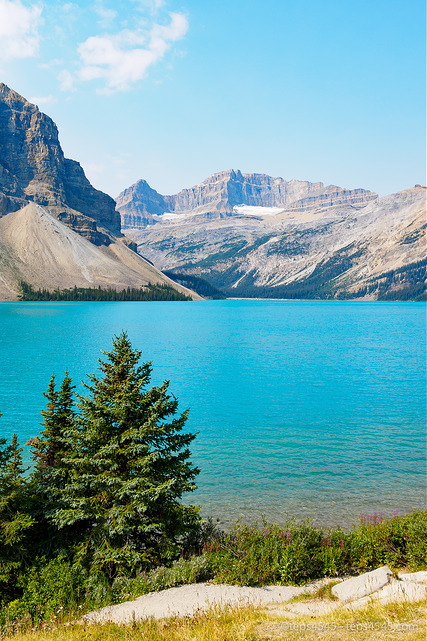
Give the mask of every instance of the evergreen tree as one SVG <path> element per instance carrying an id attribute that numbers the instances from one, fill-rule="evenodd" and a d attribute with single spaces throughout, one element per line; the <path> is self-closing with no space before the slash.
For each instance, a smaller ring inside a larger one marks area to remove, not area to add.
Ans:
<path id="1" fill-rule="evenodd" d="M 100 363 L 101 376 L 89 375 L 88 395 L 79 397 L 77 422 L 78 428 L 78 444 L 69 456 L 70 480 L 63 493 L 64 506 L 56 511 L 55 520 L 60 528 L 76 526 L 81 530 L 81 539 L 76 547 L 79 560 L 92 568 L 105 571 L 110 577 L 119 572 L 132 571 L 174 557 L 179 536 L 191 530 L 198 521 L 198 508 L 181 505 L 182 494 L 195 489 L 194 479 L 199 471 L 189 460 L 190 452 L 188 447 L 196 435 L 182 432 L 187 416 L 187 411 L 177 416 L 178 401 L 167 393 L 169 382 L 165 381 L 161 386 L 147 389 L 151 376 L 151 363 L 138 364 L 142 353 L 133 348 L 125 332 L 113 338 L 113 348 Z"/>
<path id="2" fill-rule="evenodd" d="M 22 450 L 19 446 L 18 437 L 14 433 L 10 446 L 6 445 L 6 439 L 0 439 L 0 601 L 16 597 L 20 573 L 28 561 L 30 541 L 30 531 L 34 523 L 34 518 L 30 515 L 28 507 L 27 485 L 24 476 L 25 470 L 22 463 Z"/>
<path id="3" fill-rule="evenodd" d="M 32 447 L 32 457 L 35 463 L 31 477 L 32 503 L 32 512 L 38 521 L 34 531 L 33 541 L 35 550 L 39 554 L 50 556 L 59 552 L 66 552 L 69 548 L 73 537 L 78 533 L 72 528 L 59 531 L 53 520 L 53 515 L 62 505 L 62 493 L 69 480 L 68 455 L 76 445 L 75 432 L 75 418 L 72 381 L 67 370 L 59 390 L 56 387 L 54 374 L 51 378 L 47 390 L 44 394 L 47 401 L 46 408 L 41 413 L 44 420 L 41 424 L 44 428 L 39 436 L 29 440 L 27 444 Z"/>
<path id="4" fill-rule="evenodd" d="M 43 394 L 47 400 L 47 406 L 41 413 L 44 420 L 41 424 L 44 428 L 40 436 L 32 439 L 27 443 L 32 446 L 32 457 L 36 461 L 35 470 L 41 483 L 51 487 L 50 490 L 59 491 L 65 483 L 67 475 L 64 460 L 74 444 L 74 420 L 75 416 L 74 409 L 73 392 L 74 386 L 67 370 L 59 390 L 55 386 L 55 375 L 53 374 L 49 383 L 47 391 Z"/>

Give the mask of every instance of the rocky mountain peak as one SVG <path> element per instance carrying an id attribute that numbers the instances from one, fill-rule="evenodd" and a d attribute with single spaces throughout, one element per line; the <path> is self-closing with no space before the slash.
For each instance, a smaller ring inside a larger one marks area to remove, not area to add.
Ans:
<path id="1" fill-rule="evenodd" d="M 0 216 L 19 209 L 31 201 L 48 208 L 52 214 L 95 243 L 100 244 L 109 243 L 109 234 L 120 235 L 120 218 L 115 209 L 114 199 L 92 187 L 79 163 L 65 158 L 59 140 L 58 130 L 52 119 L 4 83 L 0 83 Z"/>
<path id="2" fill-rule="evenodd" d="M 163 214 L 178 213 L 205 215 L 207 219 L 236 215 L 235 208 L 242 205 L 260 208 L 282 208 L 286 210 L 298 209 L 303 211 L 339 205 L 363 206 L 368 202 L 377 198 L 377 194 L 363 189 L 348 190 L 334 185 L 325 186 L 322 182 L 314 183 L 292 179 L 287 181 L 282 178 L 259 173 L 243 173 L 239 170 L 230 169 L 213 174 L 197 185 L 182 190 L 174 195 L 163 196 L 149 187 L 145 181 L 139 181 L 119 195 L 116 202 L 122 218 L 122 228 L 143 228 L 147 225 L 160 222 L 169 218 L 162 219 Z"/>
<path id="3" fill-rule="evenodd" d="M 146 181 L 141 179 L 133 185 L 122 192 L 120 196 L 122 204 L 126 211 L 123 216 L 122 223 L 123 227 L 131 227 L 142 224 L 145 226 L 152 223 L 154 220 L 153 216 L 161 215 L 166 211 L 168 206 L 165 197 L 159 194 L 156 190 L 152 189 Z"/>

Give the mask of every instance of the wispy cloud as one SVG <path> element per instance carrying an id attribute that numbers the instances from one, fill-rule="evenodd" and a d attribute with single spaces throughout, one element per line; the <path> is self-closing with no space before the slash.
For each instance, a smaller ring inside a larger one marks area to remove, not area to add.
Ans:
<path id="1" fill-rule="evenodd" d="M 40 37 L 38 31 L 41 21 L 42 8 L 36 5 L 25 6 L 20 0 L 0 0 L 0 57 L 8 59 L 15 58 L 26 58 L 38 55 Z"/>
<path id="2" fill-rule="evenodd" d="M 110 93 L 127 90 L 136 82 L 143 78 L 150 66 L 159 61 L 176 41 L 184 37 L 188 29 L 188 22 L 186 17 L 179 13 L 169 13 L 170 22 L 166 25 L 155 23 L 148 27 L 145 25 L 133 30 L 125 29 L 115 34 L 98 35 L 90 37 L 78 46 L 78 52 L 80 59 L 80 66 L 74 76 L 67 72 L 62 72 L 61 78 L 62 88 L 67 91 L 73 87 L 73 81 L 87 82 L 97 80 L 104 81 L 104 85 L 99 91 L 103 93 Z"/>
<path id="3" fill-rule="evenodd" d="M 117 11 L 105 7 L 101 1 L 97 1 L 94 7 L 95 11 L 99 18 L 98 22 L 102 28 L 108 28 L 118 16 Z"/>
<path id="4" fill-rule="evenodd" d="M 164 6 L 164 0 L 132 0 L 133 3 L 137 6 L 143 11 L 146 11 L 147 9 L 152 11 L 156 11 L 160 9 L 160 8 Z"/>
<path id="5" fill-rule="evenodd" d="M 57 102 L 57 98 L 56 98 L 51 94 L 47 96 L 31 97 L 28 102 L 35 104 L 39 107 L 43 105 L 56 103 Z"/>
<path id="6" fill-rule="evenodd" d="M 74 77 L 68 70 L 62 69 L 57 76 L 60 85 L 60 89 L 65 92 L 70 92 L 75 91 L 74 82 Z"/>

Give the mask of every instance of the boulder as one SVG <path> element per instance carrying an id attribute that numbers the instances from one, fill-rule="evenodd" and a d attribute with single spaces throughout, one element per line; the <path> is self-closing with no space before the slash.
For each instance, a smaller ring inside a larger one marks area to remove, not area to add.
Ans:
<path id="1" fill-rule="evenodd" d="M 408 573 L 398 573 L 398 577 L 402 580 L 407 581 L 418 583 L 425 584 L 427 583 L 427 571 L 418 571 L 420 572 Z"/>
<path id="2" fill-rule="evenodd" d="M 359 609 L 363 608 L 371 603 L 389 604 L 390 603 L 415 603 L 421 601 L 425 601 L 427 592 L 427 587 L 410 581 L 391 580 L 391 582 L 376 592 L 346 605 L 347 609 Z"/>
<path id="3" fill-rule="evenodd" d="M 339 584 L 332 587 L 332 594 L 341 601 L 345 602 L 349 602 L 357 600 L 367 596 L 379 590 L 389 583 L 393 574 L 389 567 L 384 566 L 375 570 L 347 580 Z"/>

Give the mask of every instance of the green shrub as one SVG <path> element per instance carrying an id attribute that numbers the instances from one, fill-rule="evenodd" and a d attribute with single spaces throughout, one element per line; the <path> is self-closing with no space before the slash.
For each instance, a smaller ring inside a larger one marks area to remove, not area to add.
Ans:
<path id="1" fill-rule="evenodd" d="M 409 566 L 415 570 L 427 568 L 427 512 L 418 511 L 403 517 L 394 516 L 390 519 L 383 519 L 382 515 L 362 516 L 360 525 L 349 532 L 338 529 L 325 532 L 306 521 L 300 524 L 291 519 L 282 527 L 264 523 L 262 528 L 237 525 L 231 533 L 205 546 L 215 574 L 215 581 L 246 585 L 263 585 L 271 583 L 300 584 L 320 577 L 359 573 L 387 564 L 394 568 Z"/>
<path id="2" fill-rule="evenodd" d="M 298 584 L 321 575 L 325 565 L 331 565 L 330 553 L 325 554 L 322 542 L 324 537 L 321 530 L 311 525 L 309 521 L 299 523 L 290 519 L 283 527 L 264 523 L 262 530 L 256 527 L 237 525 L 230 535 L 224 536 L 222 540 L 206 547 L 215 572 L 215 581 L 234 583 L 242 585 L 260 585 L 280 582 Z"/>
<path id="3" fill-rule="evenodd" d="M 133 599 L 149 592 L 209 580 L 241 585 L 263 585 L 277 583 L 301 584 L 317 578 L 357 573 L 387 564 L 394 568 L 406 566 L 416 571 L 427 568 L 427 511 L 416 511 L 406 516 L 384 519 L 380 516 L 362 517 L 360 525 L 349 532 L 338 529 L 325 532 L 306 521 L 301 523 L 289 519 L 283 527 L 264 523 L 261 527 L 238 524 L 230 534 L 221 533 L 215 525 L 209 534 L 201 530 L 187 546 L 199 547 L 204 540 L 204 551 L 201 555 L 175 560 L 170 567 L 161 566 L 135 575 L 117 576 L 111 582 L 102 571 L 88 575 L 65 557 L 37 559 L 33 567 L 20 577 L 22 597 L 3 605 L 0 611 L 0 633 L 8 634 L 33 625 L 70 619 L 81 613 L 111 604 Z"/>
<path id="4" fill-rule="evenodd" d="M 183 556 L 188 557 L 196 555 L 201 555 L 204 549 L 207 544 L 212 544 L 216 541 L 220 541 L 223 537 L 224 533 L 218 524 L 218 519 L 216 522 L 211 518 L 199 521 L 195 523 L 193 528 L 183 536 L 179 538 L 179 542 Z"/>
<path id="5" fill-rule="evenodd" d="M 405 564 L 406 555 L 405 520 L 396 516 L 388 521 L 375 514 L 371 516 L 361 516 L 360 526 L 353 531 L 349 537 L 349 543 L 352 568 L 356 570 L 366 570 L 383 565 L 400 566 Z"/>
<path id="6" fill-rule="evenodd" d="M 427 569 L 427 511 L 416 511 L 405 517 L 404 517 L 406 533 L 406 564 L 414 570 L 423 570 Z"/>
<path id="7" fill-rule="evenodd" d="M 0 620 L 3 625 L 15 617 L 18 621 L 28 616 L 33 623 L 38 623 L 46 619 L 64 619 L 73 611 L 77 610 L 78 605 L 85 598 L 86 584 L 86 578 L 80 570 L 74 567 L 63 557 L 58 557 L 47 562 L 44 557 L 37 560 L 34 566 L 27 571 L 22 577 L 23 593 L 20 599 L 11 602 L 0 611 Z"/>

